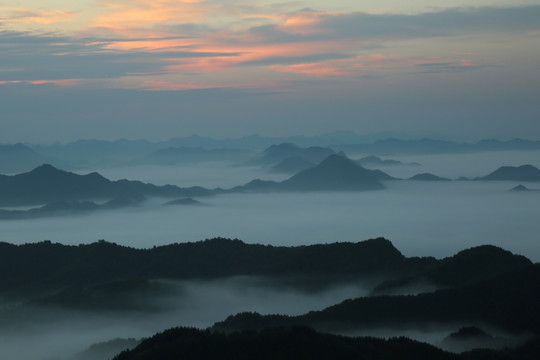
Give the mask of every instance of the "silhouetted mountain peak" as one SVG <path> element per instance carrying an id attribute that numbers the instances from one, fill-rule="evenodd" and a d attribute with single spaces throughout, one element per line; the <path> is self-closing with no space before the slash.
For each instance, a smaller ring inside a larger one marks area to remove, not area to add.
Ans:
<path id="1" fill-rule="evenodd" d="M 319 165 L 302 171 L 281 183 L 285 188 L 297 190 L 304 190 L 308 191 L 315 190 L 352 191 L 367 190 L 383 189 L 384 187 L 370 171 L 365 169 L 351 160 L 343 156 L 335 154 L 331 154 L 324 159 Z"/>
<path id="2" fill-rule="evenodd" d="M 64 179 L 70 177 L 74 177 L 79 176 L 73 173 L 59 169 L 49 164 L 43 164 L 39 166 L 28 172 L 18 174 L 14 176 L 14 178 L 25 179 L 25 181 L 52 181 L 56 179 Z"/>
<path id="3" fill-rule="evenodd" d="M 30 171 L 29 173 L 37 174 L 41 174 L 60 173 L 65 173 L 65 171 L 63 171 L 49 164 L 43 164 L 39 166 Z"/>
<path id="4" fill-rule="evenodd" d="M 325 169 L 329 170 L 334 169 L 349 169 L 354 167 L 358 168 L 361 167 L 353 161 L 344 156 L 336 154 L 332 154 L 325 158 L 317 167 L 321 169 Z"/>

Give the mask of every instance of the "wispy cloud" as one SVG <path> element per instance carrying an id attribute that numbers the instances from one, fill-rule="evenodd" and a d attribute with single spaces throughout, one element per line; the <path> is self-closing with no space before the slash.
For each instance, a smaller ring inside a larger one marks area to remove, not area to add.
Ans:
<path id="1" fill-rule="evenodd" d="M 30 24 L 35 23 L 37 24 L 48 25 L 61 22 L 67 22 L 72 21 L 76 13 L 71 11 L 66 11 L 58 9 L 47 10 L 9 7 L 0 8 L 0 22 L 8 25 L 14 23 L 25 23 Z"/>
<path id="2" fill-rule="evenodd" d="M 268 72 L 313 77 L 342 77 L 401 72 L 439 73 L 481 69 L 493 63 L 476 54 L 466 55 L 471 48 L 445 51 L 434 38 L 446 38 L 492 34 L 518 34 L 540 32 L 540 6 L 496 8 L 492 7 L 451 9 L 419 14 L 372 14 L 360 12 L 333 12 L 308 9 L 280 12 L 263 5 L 204 0 L 135 0 L 98 1 L 101 7 L 85 29 L 68 34 L 13 31 L 0 31 L 0 79 L 3 83 L 18 81 L 48 81 L 52 84 L 71 86 L 88 84 L 74 79 L 85 79 L 108 82 L 112 79 L 138 78 L 128 87 L 144 90 L 159 88 L 172 90 L 221 86 L 234 87 L 247 80 L 238 78 L 239 68 L 249 72 L 251 83 L 268 78 Z M 2 21 L 26 21 L 45 24 L 66 20 L 73 16 L 72 12 L 57 10 L 10 9 Z M 425 38 L 423 47 L 408 51 L 398 43 Z M 175 81 L 167 82 L 160 77 L 166 74 L 175 76 Z M 211 79 L 221 73 L 219 85 Z"/>

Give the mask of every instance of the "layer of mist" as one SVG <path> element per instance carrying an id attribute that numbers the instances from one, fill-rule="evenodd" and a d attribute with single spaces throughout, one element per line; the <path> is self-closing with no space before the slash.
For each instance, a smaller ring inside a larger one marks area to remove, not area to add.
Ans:
<path id="1" fill-rule="evenodd" d="M 382 236 L 389 238 L 406 256 L 448 256 L 462 249 L 483 244 L 493 244 L 526 256 L 535 261 L 540 261 L 540 249 L 533 240 L 540 231 L 540 223 L 536 220 L 539 209 L 538 192 L 526 193 L 508 192 L 516 184 L 504 182 L 436 182 L 393 181 L 386 184 L 387 189 L 382 191 L 347 193 L 342 192 L 290 194 L 240 194 L 198 198 L 203 206 L 162 206 L 166 199 L 152 199 L 137 207 L 77 216 L 26 220 L 2 221 L 3 241 L 21 243 L 49 240 L 66 244 L 89 243 L 101 239 L 129 246 L 146 248 L 169 243 L 193 241 L 220 236 L 240 239 L 246 242 L 279 245 L 300 245 L 341 241 L 357 241 Z M 536 184 L 525 184 L 533 189 Z"/>
<path id="2" fill-rule="evenodd" d="M 368 295 L 377 281 L 370 279 L 326 288 L 301 290 L 297 288 L 279 285 L 271 280 L 252 277 L 239 277 L 212 281 L 197 281 L 167 282 L 177 287 L 177 292 L 153 299 L 153 307 L 158 306 L 163 310 L 159 311 L 113 312 L 85 311 L 48 306 L 30 307 L 17 319 L 0 321 L 0 359 L 32 360 L 62 359 L 82 351 L 95 343 L 107 341 L 117 338 L 136 338 L 147 337 L 165 329 L 179 325 L 206 328 L 216 322 L 224 319 L 229 315 L 244 311 L 254 311 L 264 314 L 277 313 L 291 315 L 296 315 L 317 309 L 322 309 L 345 299 Z"/>

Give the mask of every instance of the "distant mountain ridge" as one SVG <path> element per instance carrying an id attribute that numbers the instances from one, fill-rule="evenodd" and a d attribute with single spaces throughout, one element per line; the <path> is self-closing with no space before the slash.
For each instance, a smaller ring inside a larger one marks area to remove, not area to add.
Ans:
<path id="1" fill-rule="evenodd" d="M 31 148 L 21 143 L 17 143 L 12 145 L 0 145 L 0 173 L 11 173 L 24 171 L 30 168 L 33 168 L 39 165 L 43 162 L 43 157 Z"/>
<path id="2" fill-rule="evenodd" d="M 248 161 L 247 164 L 254 165 L 261 165 L 265 166 L 277 164 L 291 158 L 300 158 L 310 163 L 317 164 L 330 155 L 335 154 L 335 151 L 326 147 L 315 146 L 304 148 L 298 146 L 292 143 L 283 143 L 276 145 L 272 145 L 264 150 L 259 156 Z"/>
<path id="3" fill-rule="evenodd" d="M 0 206 L 38 205 L 61 201 L 82 201 L 100 199 L 126 198 L 135 201 L 141 201 L 147 196 L 174 196 L 178 197 L 189 196 L 198 196 L 209 195 L 211 191 L 200 187 L 182 188 L 170 185 L 158 186 L 137 181 L 124 180 L 112 181 L 95 172 L 84 175 L 80 175 L 58 169 L 48 164 L 44 164 L 28 172 L 10 176 L 0 175 Z"/>
<path id="4" fill-rule="evenodd" d="M 469 153 L 487 151 L 528 150 L 540 150 L 540 141 L 517 139 L 506 141 L 491 139 L 482 140 L 475 143 L 460 143 L 451 141 L 437 140 L 426 138 L 418 140 L 406 140 L 395 138 L 386 138 L 371 143 L 339 145 L 331 145 L 337 150 L 342 150 L 346 152 L 368 153 L 385 155 L 390 154 L 437 154 L 460 153 Z"/>
<path id="5" fill-rule="evenodd" d="M 483 177 L 476 178 L 475 180 L 494 181 L 500 180 L 501 181 L 528 181 L 533 182 L 540 181 L 540 169 L 528 164 L 516 167 L 512 166 L 503 166 L 499 168 L 491 173 Z"/>
<path id="6" fill-rule="evenodd" d="M 364 136 L 349 132 L 337 132 L 315 136 L 269 137 L 254 135 L 233 139 L 218 139 L 196 135 L 156 142 L 145 140 L 125 140 L 107 141 L 94 139 L 80 140 L 65 144 L 58 143 L 50 144 L 25 144 L 41 158 L 37 163 L 34 158 L 17 165 L 16 157 L 10 155 L 2 158 L 2 151 L 0 145 L 0 159 L 6 164 L 15 164 L 18 168 L 12 169 L 0 168 L 0 172 L 12 172 L 28 170 L 45 161 L 66 168 L 91 168 L 123 164 L 146 163 L 151 159 L 150 154 L 170 148 L 203 149 L 210 152 L 217 149 L 230 150 L 237 150 L 235 154 L 229 154 L 231 159 L 241 155 L 238 151 L 261 151 L 277 144 L 289 143 L 301 147 L 319 147 L 330 148 L 337 152 L 357 153 L 377 155 L 402 154 L 426 154 L 467 153 L 485 151 L 529 150 L 540 150 L 540 141 L 517 139 L 506 141 L 487 139 L 472 143 L 468 143 L 431 139 L 415 139 L 409 136 L 392 133 L 379 133 Z M 200 154 L 196 156 L 209 157 L 212 153 Z M 221 154 L 213 154 L 222 158 Z"/>

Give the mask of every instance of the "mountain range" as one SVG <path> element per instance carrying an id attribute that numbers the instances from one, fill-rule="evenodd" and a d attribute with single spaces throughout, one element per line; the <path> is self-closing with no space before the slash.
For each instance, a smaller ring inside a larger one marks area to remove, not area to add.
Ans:
<path id="1" fill-rule="evenodd" d="M 65 169 L 84 169 L 137 164 L 168 164 L 187 161 L 214 160 L 222 159 L 242 162 L 249 159 L 256 152 L 286 143 L 301 147 L 329 148 L 336 152 L 358 153 L 377 155 L 468 153 L 486 151 L 540 150 L 540 141 L 517 139 L 506 141 L 492 139 L 482 140 L 475 143 L 462 143 L 451 141 L 432 139 L 417 139 L 402 134 L 384 133 L 361 136 L 351 132 L 335 132 L 318 136 L 276 137 L 272 138 L 255 135 L 234 139 L 216 139 L 196 135 L 157 142 L 145 140 L 129 140 L 123 139 L 112 141 L 89 139 L 63 144 L 59 143 L 49 144 L 12 144 L 0 145 L 0 173 L 13 173 L 30 170 L 42 163 L 49 163 Z M 391 165 L 391 161 L 387 161 L 384 165 Z M 311 161 L 315 164 L 319 161 Z"/>
<path id="2" fill-rule="evenodd" d="M 81 175 L 61 170 L 45 163 L 29 172 L 9 176 L 0 174 L 0 206 L 40 205 L 54 202 L 67 201 L 110 200 L 116 198 L 124 198 L 136 202 L 142 201 L 147 196 L 182 197 L 209 195 L 212 191 L 199 187 L 182 188 L 172 185 L 158 186 L 137 181 L 124 180 L 112 181 L 95 172 L 85 175 Z"/>

